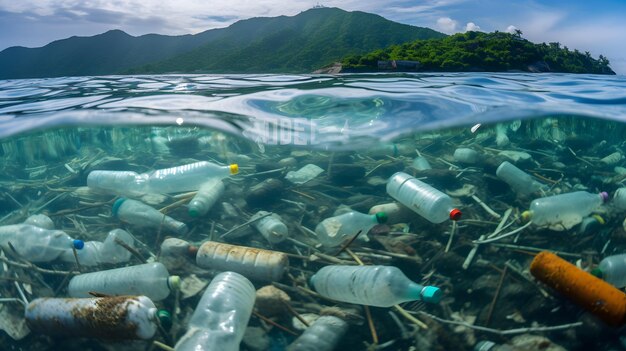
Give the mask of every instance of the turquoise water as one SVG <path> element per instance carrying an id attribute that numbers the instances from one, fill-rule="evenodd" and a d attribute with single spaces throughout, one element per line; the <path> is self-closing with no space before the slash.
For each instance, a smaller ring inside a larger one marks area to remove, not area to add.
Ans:
<path id="1" fill-rule="evenodd" d="M 528 268 L 533 254 L 543 249 L 562 252 L 565 259 L 590 269 L 606 256 L 626 252 L 626 224 L 623 212 L 609 206 L 595 210 L 606 224 L 586 227 L 592 220 L 566 228 L 522 228 L 519 234 L 480 247 L 468 269 L 462 267 L 479 237 L 493 233 L 501 222 L 510 231 L 524 226 L 521 216 L 534 198 L 576 191 L 613 193 L 626 185 L 626 77 L 555 74 L 434 74 L 307 76 L 265 75 L 186 75 L 81 77 L 0 81 L 0 225 L 22 223 L 29 215 L 43 213 L 72 238 L 103 241 L 110 230 L 122 227 L 144 244 L 135 244 L 141 256 L 156 259 L 164 238 L 175 234 L 140 228 L 111 217 L 111 205 L 116 195 L 89 192 L 86 177 L 92 170 L 121 170 L 141 173 L 201 161 L 239 164 L 240 173 L 227 179 L 225 192 L 207 215 L 190 217 L 186 207 L 193 194 L 170 194 L 136 198 L 187 224 L 191 231 L 180 238 L 196 244 L 212 239 L 238 245 L 271 249 L 291 254 L 289 274 L 276 283 L 291 296 L 291 305 L 300 313 L 320 313 L 321 308 L 339 306 L 351 329 L 336 349 L 366 349 L 373 341 L 365 313 L 360 305 L 339 304 L 301 291 L 314 271 L 335 261 L 336 250 L 324 250 L 311 233 L 318 223 L 346 207 L 366 214 L 373 206 L 394 201 L 385 191 L 385 181 L 395 172 L 404 171 L 450 195 L 463 214 L 461 221 L 433 224 L 414 213 L 371 231 L 369 241 L 356 240 L 349 247 L 368 264 L 394 265 L 420 284 L 438 286 L 445 292 L 441 304 L 404 303 L 403 308 L 430 327 L 420 329 L 395 309 L 371 308 L 380 349 L 470 350 L 481 340 L 521 345 L 518 332 L 499 336 L 494 330 L 576 324 L 561 330 L 532 332 L 570 350 L 622 350 L 619 330 L 602 324 L 564 297 L 529 279 Z M 42 296 L 65 296 L 65 275 L 43 273 L 15 264 L 0 266 L 0 298 L 19 298 L 18 284 L 29 300 Z M 119 345 L 90 340 L 52 340 L 28 333 L 21 315 L 24 309 L 18 302 L 0 304 L 0 312 L 14 328 L 0 335 L 0 344 L 27 349 L 101 349 L 102 345 L 123 350 Z M 244 222 L 259 209 L 278 213 L 288 227 L 291 240 L 272 245 Z M 496 168 L 507 159 L 543 185 L 541 192 L 522 197 L 496 176 Z M 180 306 L 173 328 L 155 338 L 172 347 L 185 331 L 187 318 L 201 295 L 194 295 L 177 300 L 172 296 L 156 305 L 171 310 Z M 320 167 L 324 172 L 304 184 L 290 184 L 285 175 L 310 163 Z M 288 333 L 274 328 L 266 332 L 271 350 L 281 350 L 295 338 Z M 262 196 L 252 197 L 256 186 L 268 178 L 279 179 L 283 187 Z M 478 162 L 465 163 L 453 156 L 457 148 L 470 148 L 478 153 Z M 76 265 L 55 261 L 37 265 L 63 272 L 75 271 Z M 187 279 L 193 273 L 207 282 L 213 274 L 186 267 L 176 273 Z M 299 334 L 292 324 L 292 316 L 285 312 L 275 321 Z M 418 156 L 424 157 L 433 169 L 419 169 L 414 163 Z M 119 267 L 106 265 L 79 268 L 83 272 Z M 462 322 L 491 329 L 471 329 L 452 324 Z M 341 262 L 355 262 L 345 251 L 337 256 Z M 150 341 L 138 341 L 131 348 L 148 349 Z M 21 260 L 5 248 L 3 253 L 14 263 Z M 263 327 L 259 319 L 253 316 L 249 326 Z M 244 342 L 242 350 L 254 349 Z M 140 263 L 134 256 L 128 264 Z M 267 284 L 254 282 L 256 289 Z"/>

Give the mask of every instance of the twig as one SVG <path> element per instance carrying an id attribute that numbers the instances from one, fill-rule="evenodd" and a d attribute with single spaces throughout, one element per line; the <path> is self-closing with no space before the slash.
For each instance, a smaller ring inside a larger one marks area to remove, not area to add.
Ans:
<path id="1" fill-rule="evenodd" d="M 22 300 L 18 298 L 0 298 L 0 303 L 9 302 L 16 302 L 21 303 L 25 308 L 27 305 L 27 303 L 26 303 Z"/>
<path id="2" fill-rule="evenodd" d="M 311 326 L 310 325 L 298 312 L 293 309 L 289 303 L 289 302 L 282 300 L 278 300 L 281 301 L 283 304 L 294 317 L 295 317 L 303 324 L 307 327 Z"/>
<path id="3" fill-rule="evenodd" d="M 295 336 L 298 336 L 298 334 L 287 328 L 277 323 L 266 317 L 259 314 L 259 313 L 255 311 L 251 312 L 258 318 L 282 330 Z"/>
<path id="4" fill-rule="evenodd" d="M 153 343 L 156 346 L 164 350 L 169 351 L 175 351 L 175 349 L 158 341 L 154 340 Z"/>
<path id="5" fill-rule="evenodd" d="M 273 214 L 270 211 L 269 213 L 256 217 L 253 219 L 247 221 L 242 224 L 235 227 L 234 227 L 220 236 L 220 240 L 221 238 L 222 240 L 228 235 L 248 225 Z"/>
<path id="6" fill-rule="evenodd" d="M 139 251 L 134 248 L 130 246 L 125 242 L 118 238 L 115 238 L 115 243 L 119 245 L 128 251 L 143 263 L 146 263 L 147 261 L 141 254 Z"/>
<path id="7" fill-rule="evenodd" d="M 333 256 L 337 256 L 338 255 L 349 247 L 357 238 L 362 232 L 362 230 L 359 230 L 350 240 L 343 245 L 342 246 L 338 252 L 333 255 Z"/>
<path id="8" fill-rule="evenodd" d="M 475 195 L 471 195 L 472 199 L 475 201 L 493 217 L 497 219 L 501 219 L 502 216 L 493 210 L 480 199 L 476 196 Z"/>
<path id="9" fill-rule="evenodd" d="M 464 270 L 468 269 L 472 262 L 477 252 L 479 245 L 480 244 L 475 244 L 466 258 L 462 266 Z M 494 232 L 495 233 L 499 232 L 510 215 L 512 211 L 511 207 L 507 209 L 502 219 Z M 480 241 L 484 240 L 487 236 L 484 234 L 479 237 L 478 241 Z"/>
<path id="10" fill-rule="evenodd" d="M 428 325 L 418 319 L 410 314 L 403 308 L 399 305 L 394 305 L 393 307 L 404 317 L 419 327 L 423 329 L 428 329 Z"/>
<path id="11" fill-rule="evenodd" d="M 523 226 L 516 229 L 510 232 L 491 239 L 481 240 L 483 241 L 479 240 L 472 242 L 475 244 L 482 244 L 489 243 L 514 235 L 530 226 L 533 222 L 531 221 L 529 222 Z"/>
<path id="12" fill-rule="evenodd" d="M 374 345 L 377 345 L 379 342 L 376 329 L 373 320 L 369 306 L 365 305 L 363 305 L 364 310 L 367 318 L 369 328 L 372 335 L 372 341 Z"/>
<path id="13" fill-rule="evenodd" d="M 485 323 L 485 326 L 488 326 L 492 316 L 493 311 L 497 302 L 505 277 L 507 272 L 508 266 L 505 266 L 501 274 L 499 282 L 495 293 L 489 308 Z"/>
<path id="14" fill-rule="evenodd" d="M 527 246 L 516 245 L 501 243 L 492 243 L 493 246 L 506 248 L 523 250 L 539 252 L 547 250 L 546 249 Z M 577 254 L 560 251 L 550 250 L 552 252 L 560 256 L 576 258 L 580 258 L 582 256 L 579 254 Z"/>
<path id="15" fill-rule="evenodd" d="M 456 221 L 452 221 L 452 224 L 448 241 L 446 246 L 444 252 L 448 252 L 452 243 L 453 239 L 458 227 Z"/>

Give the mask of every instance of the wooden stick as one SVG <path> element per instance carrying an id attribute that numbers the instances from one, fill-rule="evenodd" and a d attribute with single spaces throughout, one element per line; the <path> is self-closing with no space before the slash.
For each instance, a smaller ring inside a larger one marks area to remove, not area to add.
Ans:
<path id="1" fill-rule="evenodd" d="M 480 199 L 476 196 L 475 195 L 471 195 L 472 199 L 475 201 L 493 217 L 497 219 L 501 219 L 502 216 L 494 211 Z"/>
<path id="2" fill-rule="evenodd" d="M 494 309 L 498 299 L 507 271 L 508 266 L 505 265 L 505 266 L 501 274 L 499 282 L 495 293 L 489 308 L 488 313 L 486 319 L 485 326 L 488 326 Z"/>
<path id="3" fill-rule="evenodd" d="M 298 334 L 287 328 L 277 323 L 266 317 L 259 314 L 258 312 L 254 311 L 253 310 L 253 315 L 262 320 L 282 330 L 295 336 L 299 336 Z"/>

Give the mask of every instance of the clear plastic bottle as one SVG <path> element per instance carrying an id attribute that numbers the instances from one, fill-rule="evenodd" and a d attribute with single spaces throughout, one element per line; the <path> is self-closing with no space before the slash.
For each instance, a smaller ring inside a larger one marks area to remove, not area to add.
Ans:
<path id="1" fill-rule="evenodd" d="M 68 294 L 72 297 L 91 297 L 90 292 L 95 292 L 110 295 L 144 295 L 155 301 L 159 301 L 167 298 L 172 290 L 177 290 L 180 286 L 180 278 L 177 276 L 170 276 L 165 266 L 157 262 L 138 265 L 82 274 L 73 277 L 70 281 L 68 287 Z"/>
<path id="2" fill-rule="evenodd" d="M 615 192 L 614 197 L 612 201 L 613 206 L 617 209 L 622 211 L 626 211 L 626 188 L 620 188 Z"/>
<path id="3" fill-rule="evenodd" d="M 279 281 L 282 277 L 288 265 L 288 259 L 287 255 L 281 252 L 215 242 L 207 241 L 202 244 L 198 250 L 196 257 L 196 263 L 200 268 L 212 269 L 220 271 L 231 271 L 239 273 L 252 280 L 273 281 Z"/>
<path id="4" fill-rule="evenodd" d="M 39 298 L 30 302 L 26 308 L 25 319 L 31 331 L 57 337 L 63 336 L 74 337 L 87 337 L 103 339 L 141 339 L 146 340 L 153 337 L 157 329 L 157 309 L 152 301 L 147 296 L 123 296 L 121 297 L 84 298 Z"/>
<path id="5" fill-rule="evenodd" d="M 9 246 L 9 242 L 21 258 L 33 262 L 49 262 L 58 258 L 64 250 L 74 248 L 78 250 L 82 249 L 84 245 L 83 240 L 73 239 L 63 231 L 57 230 L 50 230 L 28 224 L 15 224 L 17 225 L 0 226 L 0 246 L 7 252 L 13 252 Z"/>
<path id="6" fill-rule="evenodd" d="M 412 167 L 420 171 L 427 170 L 432 168 L 427 159 L 422 156 L 419 156 L 414 159 L 412 163 Z"/>
<path id="7" fill-rule="evenodd" d="M 255 222 L 253 222 L 253 226 L 272 244 L 281 242 L 285 240 L 288 236 L 288 230 L 287 226 L 283 223 L 281 219 L 278 215 L 274 213 L 270 214 L 269 212 L 265 211 L 259 211 L 253 215 L 250 220 L 252 220 L 256 218 L 263 217 Z"/>
<path id="8" fill-rule="evenodd" d="M 24 222 L 24 224 L 28 224 L 36 226 L 42 228 L 52 230 L 54 229 L 54 224 L 52 220 L 48 216 L 41 214 L 36 214 L 28 217 Z"/>
<path id="9" fill-rule="evenodd" d="M 403 172 L 398 172 L 391 176 L 387 183 L 387 193 L 393 198 L 428 220 L 433 223 L 443 223 L 446 219 L 459 220 L 461 217 L 461 211 L 453 207 L 451 198 L 447 195 L 427 184 Z"/>
<path id="10" fill-rule="evenodd" d="M 480 156 L 477 151 L 474 150 L 469 148 L 457 148 L 454 153 L 454 157 L 456 161 L 458 161 L 462 163 L 470 164 L 474 164 L 478 162 L 480 160 Z"/>
<path id="11" fill-rule="evenodd" d="M 140 196 L 150 192 L 148 185 L 148 178 L 146 174 L 140 174 L 130 171 L 115 171 L 97 170 L 89 173 L 87 180 L 87 184 L 89 188 L 103 193 L 127 196 Z"/>
<path id="12" fill-rule="evenodd" d="M 358 304 L 381 307 L 389 307 L 404 302 L 418 300 L 433 303 L 438 303 L 442 294 L 439 288 L 431 286 L 423 286 L 408 279 L 398 267 L 388 266 L 354 266 L 332 265 L 322 268 L 311 277 L 311 284 L 318 293 L 325 297 L 344 302 Z"/>
<path id="13" fill-rule="evenodd" d="M 327 247 L 336 247 L 341 245 L 344 241 L 349 240 L 359 232 L 363 235 L 367 234 L 371 228 L 378 224 L 386 222 L 387 218 L 385 212 L 380 212 L 373 215 L 365 214 L 356 211 L 352 211 L 343 214 L 325 219 L 317 225 L 315 230 L 318 239 L 321 244 Z"/>
<path id="14" fill-rule="evenodd" d="M 505 182 L 517 193 L 523 195 L 527 195 L 538 191 L 542 188 L 542 184 L 533 179 L 532 177 L 509 162 L 505 161 L 500 164 L 496 171 L 496 176 Z"/>
<path id="15" fill-rule="evenodd" d="M 184 235 L 188 229 L 184 223 L 178 221 L 139 201 L 124 198 L 120 198 L 113 204 L 112 211 L 112 215 L 118 218 L 122 221 L 139 227 L 145 227 L 157 229 L 161 228 L 164 230 L 173 232 L 179 235 Z"/>
<path id="16" fill-rule="evenodd" d="M 594 194 L 583 191 L 562 194 L 536 199 L 531 202 L 530 210 L 523 213 L 522 216 L 525 220 L 531 220 L 535 226 L 547 226 L 556 229 L 561 226 L 564 229 L 569 229 L 582 221 L 582 219 L 590 214 L 604 203 L 608 199 L 608 195 L 605 191 L 599 194 Z"/>
<path id="17" fill-rule="evenodd" d="M 297 338 L 287 349 L 287 351 L 330 351 L 334 350 L 336 346 L 348 329 L 348 323 L 337 317 L 328 315 L 319 317 L 315 322 L 306 329 L 304 333 Z"/>
<path id="18" fill-rule="evenodd" d="M 231 351 L 238 351 L 251 315 L 255 300 L 255 289 L 251 282 L 243 276 L 234 272 L 224 272 L 215 277 L 205 291 L 196 308 L 190 320 L 188 330 L 175 345 L 175 351 L 206 351 L 210 350 Z"/>
<path id="19" fill-rule="evenodd" d="M 130 261 L 131 253 L 119 243 L 121 242 L 130 247 L 134 247 L 134 240 L 130 234 L 121 229 L 114 229 L 108 233 L 107 237 L 104 242 L 92 241 L 85 242 L 83 249 L 77 252 L 78 261 L 81 265 L 88 266 L 94 266 L 102 264 L 116 264 Z M 67 249 L 58 257 L 61 261 L 73 263 L 76 261 L 73 250 Z"/>
<path id="20" fill-rule="evenodd" d="M 368 213 L 372 215 L 382 212 L 387 216 L 387 221 L 384 223 L 391 224 L 395 224 L 405 222 L 409 220 L 413 215 L 414 217 L 414 212 L 409 209 L 403 205 L 395 202 L 376 205 L 371 207 Z"/>
<path id="21" fill-rule="evenodd" d="M 224 184 L 221 179 L 214 178 L 207 181 L 200 186 L 197 193 L 190 202 L 188 206 L 188 212 L 191 217 L 197 217 L 206 214 L 223 194 L 225 190 Z"/>
<path id="22" fill-rule="evenodd" d="M 600 263 L 598 267 L 592 271 L 592 275 L 593 274 L 620 289 L 626 286 L 626 254 L 620 254 L 616 255 L 610 256 L 604 258 Z"/>
<path id="23" fill-rule="evenodd" d="M 230 175 L 238 174 L 238 164 L 233 164 L 226 166 L 221 166 L 205 161 L 201 161 L 193 163 L 170 168 L 157 170 L 147 173 L 149 188 L 152 192 L 161 193 L 172 193 L 197 190 L 210 178 L 222 179 Z"/>

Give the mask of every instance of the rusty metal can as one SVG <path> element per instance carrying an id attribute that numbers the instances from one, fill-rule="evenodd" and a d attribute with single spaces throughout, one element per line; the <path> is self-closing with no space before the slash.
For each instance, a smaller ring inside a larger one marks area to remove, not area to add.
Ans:
<path id="1" fill-rule="evenodd" d="M 252 280 L 271 281 L 279 281 L 282 277 L 288 265 L 288 259 L 287 255 L 281 252 L 215 242 L 207 241 L 200 246 L 196 258 L 197 265 L 203 268 L 212 269 L 220 271 L 231 271 L 236 272 Z"/>
<path id="2" fill-rule="evenodd" d="M 118 297 L 83 298 L 39 298 L 30 302 L 26 308 L 25 315 L 26 322 L 32 331 L 58 337 L 86 337 L 104 339 L 151 339 L 157 331 L 157 309 L 152 301 L 146 296 L 120 296 Z"/>

